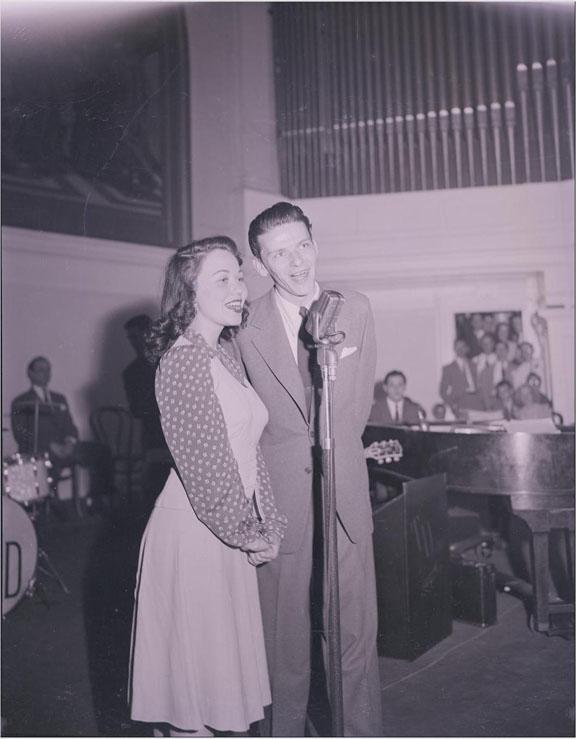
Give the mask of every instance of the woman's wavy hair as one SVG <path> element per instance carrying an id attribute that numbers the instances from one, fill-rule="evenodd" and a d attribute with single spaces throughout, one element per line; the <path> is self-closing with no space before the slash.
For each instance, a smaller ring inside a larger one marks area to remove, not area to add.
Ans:
<path id="1" fill-rule="evenodd" d="M 202 262 L 207 254 L 218 249 L 230 252 L 241 266 L 242 260 L 238 248 L 233 240 L 225 236 L 214 236 L 194 241 L 178 249 L 172 256 L 167 264 L 162 297 L 160 318 L 154 322 L 145 337 L 145 355 L 149 362 L 155 364 L 187 328 L 196 314 L 195 303 L 196 294 L 195 284 Z M 237 331 L 239 327 L 226 327 L 222 334 L 224 338 L 229 338 Z M 245 325 L 248 313 L 246 307 L 244 307 L 241 325 Z"/>

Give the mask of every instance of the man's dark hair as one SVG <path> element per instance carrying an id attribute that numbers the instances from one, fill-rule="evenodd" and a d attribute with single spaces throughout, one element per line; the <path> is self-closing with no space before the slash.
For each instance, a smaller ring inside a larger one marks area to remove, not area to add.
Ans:
<path id="1" fill-rule="evenodd" d="M 303 222 L 312 238 L 312 224 L 301 208 L 288 202 L 278 202 L 262 212 L 252 220 L 249 227 L 248 236 L 249 245 L 253 255 L 260 260 L 260 246 L 258 242 L 258 237 L 277 226 L 295 222 Z"/>
<path id="2" fill-rule="evenodd" d="M 506 386 L 510 388 L 512 391 L 513 387 L 512 384 L 507 380 L 502 380 L 496 384 L 495 389 L 498 390 L 498 388 Z"/>
<path id="3" fill-rule="evenodd" d="M 45 357 L 40 355 L 35 357 L 31 359 L 27 366 L 27 372 L 29 373 L 34 370 L 34 366 L 37 362 L 42 361 L 44 361 L 50 365 L 50 364 L 49 360 Z"/>
<path id="4" fill-rule="evenodd" d="M 398 376 L 402 378 L 406 385 L 407 381 L 405 374 L 401 371 L 397 370 L 393 370 L 388 372 L 384 378 L 383 383 L 383 384 L 387 384 L 387 383 L 390 378 L 394 376 Z"/>
<path id="5" fill-rule="evenodd" d="M 149 315 L 145 314 L 139 314 L 134 316 L 127 320 L 124 324 L 124 329 L 128 331 L 128 330 L 135 329 L 141 331 L 147 331 L 153 323 L 152 319 Z"/>

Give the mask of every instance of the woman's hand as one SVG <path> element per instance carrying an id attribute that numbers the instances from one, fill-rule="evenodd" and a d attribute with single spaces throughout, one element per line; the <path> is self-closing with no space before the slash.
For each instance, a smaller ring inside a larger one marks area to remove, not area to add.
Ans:
<path id="1" fill-rule="evenodd" d="M 274 559 L 278 556 L 281 539 L 273 534 L 271 543 L 260 537 L 240 548 L 248 553 L 248 559 L 249 563 L 255 566 L 268 562 Z"/>

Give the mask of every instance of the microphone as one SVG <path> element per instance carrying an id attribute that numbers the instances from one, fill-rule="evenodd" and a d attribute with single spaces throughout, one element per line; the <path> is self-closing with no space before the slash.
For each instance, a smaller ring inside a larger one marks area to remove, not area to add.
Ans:
<path id="1" fill-rule="evenodd" d="M 336 331 L 336 321 L 345 300 L 342 294 L 333 290 L 323 290 L 317 300 L 311 305 L 305 325 L 305 329 L 312 337 L 315 343 L 328 342 L 332 344 L 340 343 L 345 337 L 345 333 Z"/>

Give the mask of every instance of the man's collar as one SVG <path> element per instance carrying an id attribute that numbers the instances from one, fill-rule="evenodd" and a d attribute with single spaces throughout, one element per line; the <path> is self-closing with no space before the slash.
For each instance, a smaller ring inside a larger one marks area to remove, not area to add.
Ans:
<path id="1" fill-rule="evenodd" d="M 274 294 L 276 299 L 283 308 L 292 314 L 299 314 L 300 308 L 301 306 L 290 301 L 283 297 L 274 285 Z M 319 285 L 316 281 L 313 297 L 303 304 L 303 306 L 309 309 L 312 303 L 319 297 L 321 290 Z"/>

